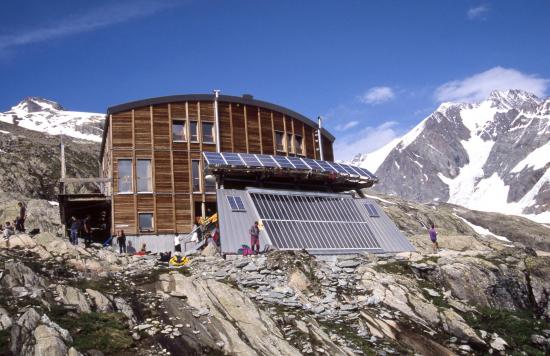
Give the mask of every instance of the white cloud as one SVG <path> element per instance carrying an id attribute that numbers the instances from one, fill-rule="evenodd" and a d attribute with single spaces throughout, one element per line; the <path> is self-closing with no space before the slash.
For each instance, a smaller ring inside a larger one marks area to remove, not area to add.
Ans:
<path id="1" fill-rule="evenodd" d="M 477 19 L 484 18 L 484 16 L 489 10 L 488 6 L 482 5 L 468 9 L 467 14 L 468 19 L 471 20 Z"/>
<path id="2" fill-rule="evenodd" d="M 358 125 L 359 123 L 359 121 L 352 120 L 354 121 L 350 121 L 344 124 L 340 124 L 336 126 L 335 125 L 335 130 L 338 131 L 345 131 Z"/>
<path id="3" fill-rule="evenodd" d="M 447 101 L 476 102 L 487 98 L 490 93 L 495 90 L 520 89 L 534 94 L 540 97 L 545 97 L 550 81 L 532 74 L 526 74 L 514 69 L 497 66 L 486 71 L 478 73 L 464 79 L 451 81 L 444 84 L 437 88 L 434 94 L 437 101 Z"/>
<path id="4" fill-rule="evenodd" d="M 387 121 L 376 127 L 367 127 L 352 134 L 338 137 L 337 138 L 334 145 L 335 157 L 338 160 L 350 160 L 356 155 L 360 153 L 369 153 L 374 151 L 391 141 L 401 136 L 401 132 L 397 128 L 397 122 L 393 121 Z"/>
<path id="5" fill-rule="evenodd" d="M 0 36 L 0 52 L 16 47 L 50 40 L 80 33 L 88 32 L 132 19 L 153 14 L 168 7 L 174 6 L 175 2 L 163 1 L 157 1 L 153 2 L 141 1 L 136 2 L 126 1 L 111 4 L 95 8 L 86 13 L 75 15 L 56 21 L 54 25 L 46 25 L 11 34 Z"/>
<path id="6" fill-rule="evenodd" d="M 384 86 L 378 87 L 373 87 L 368 90 L 362 95 L 359 98 L 360 101 L 367 104 L 380 104 L 386 102 L 395 98 L 395 94 L 391 87 Z"/>

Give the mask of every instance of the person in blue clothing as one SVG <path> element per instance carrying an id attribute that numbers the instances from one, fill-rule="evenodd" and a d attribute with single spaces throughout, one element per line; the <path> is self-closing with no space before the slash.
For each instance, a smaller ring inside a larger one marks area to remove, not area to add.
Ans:
<path id="1" fill-rule="evenodd" d="M 76 245 L 78 245 L 78 237 L 82 224 L 81 220 L 78 219 L 74 216 L 72 216 L 71 219 L 70 236 L 70 240 L 71 244 Z"/>
<path id="2" fill-rule="evenodd" d="M 439 248 L 437 240 L 437 233 L 435 229 L 435 224 L 433 223 L 431 223 L 431 227 L 429 230 L 429 234 L 431 242 L 432 240 L 432 244 L 434 251 L 434 253 L 437 253 L 439 249 Z"/>

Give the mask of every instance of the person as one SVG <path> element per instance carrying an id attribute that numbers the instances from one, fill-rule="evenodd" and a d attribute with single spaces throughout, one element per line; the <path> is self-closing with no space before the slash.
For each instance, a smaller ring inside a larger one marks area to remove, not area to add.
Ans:
<path id="1" fill-rule="evenodd" d="M 176 252 L 181 252 L 181 242 L 180 237 L 178 233 L 177 232 L 174 236 L 175 253 Z"/>
<path id="2" fill-rule="evenodd" d="M 8 221 L 7 221 L 4 227 L 3 234 L 4 239 L 8 240 L 7 241 L 7 247 L 9 250 L 10 246 L 10 236 L 14 235 L 15 233 L 14 229 L 10 222 Z"/>
<path id="3" fill-rule="evenodd" d="M 218 223 L 215 223 L 215 225 L 212 231 L 211 230 L 211 235 L 214 242 L 219 248 L 220 244 L 220 240 L 219 227 Z"/>
<path id="4" fill-rule="evenodd" d="M 260 250 L 259 233 L 260 235 L 259 225 L 258 221 L 255 221 L 249 231 L 251 240 L 251 244 L 250 248 L 254 251 L 255 254 L 258 254 Z"/>
<path id="5" fill-rule="evenodd" d="M 24 232 L 25 230 L 24 224 L 26 217 L 26 209 L 22 202 L 18 202 L 19 210 L 19 214 L 17 218 L 16 219 L 16 225 L 15 227 L 18 232 Z"/>
<path id="6" fill-rule="evenodd" d="M 85 247 L 89 247 L 91 245 L 92 241 L 92 235 L 91 220 L 91 216 L 87 215 L 83 223 L 83 233 L 85 241 Z"/>
<path id="7" fill-rule="evenodd" d="M 136 253 L 135 254 L 135 255 L 142 256 L 143 256 L 147 254 L 146 243 L 143 243 L 140 251 Z"/>
<path id="8" fill-rule="evenodd" d="M 117 236 L 117 240 L 119 247 L 119 252 L 120 254 L 125 253 L 127 252 L 126 241 L 126 237 L 124 231 L 125 230 L 120 230 L 118 235 Z"/>
<path id="9" fill-rule="evenodd" d="M 435 224 L 433 223 L 431 223 L 431 227 L 429 230 L 429 235 L 432 242 L 432 246 L 435 254 L 436 253 L 437 253 L 439 248 L 437 240 L 437 233 L 435 229 Z"/>
<path id="10" fill-rule="evenodd" d="M 82 225 L 81 220 L 78 219 L 74 216 L 72 216 L 71 219 L 70 236 L 70 240 L 71 244 L 76 245 L 78 245 L 78 235 L 80 231 Z"/>

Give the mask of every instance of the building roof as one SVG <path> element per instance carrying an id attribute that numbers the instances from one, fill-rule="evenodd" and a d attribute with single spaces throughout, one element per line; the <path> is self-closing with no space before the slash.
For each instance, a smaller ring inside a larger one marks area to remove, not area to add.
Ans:
<path id="1" fill-rule="evenodd" d="M 107 116 L 104 127 L 103 136 L 100 153 L 100 159 L 103 154 L 106 137 L 109 125 L 109 115 L 131 110 L 142 107 L 153 105 L 187 101 L 214 101 L 216 94 L 185 94 L 183 95 L 177 95 L 157 97 L 134 101 L 112 106 L 107 109 Z M 278 112 L 292 117 L 303 122 L 309 126 L 313 127 L 317 127 L 317 123 L 311 119 L 290 109 L 268 102 L 254 99 L 252 95 L 235 96 L 225 95 L 221 95 L 217 98 L 219 102 L 237 103 L 247 105 L 255 106 Z M 335 137 L 323 127 L 322 134 L 332 142 L 335 140 Z"/>

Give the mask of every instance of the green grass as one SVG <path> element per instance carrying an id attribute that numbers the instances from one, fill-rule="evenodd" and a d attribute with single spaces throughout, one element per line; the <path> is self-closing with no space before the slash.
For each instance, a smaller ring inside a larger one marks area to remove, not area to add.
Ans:
<path id="1" fill-rule="evenodd" d="M 325 330 L 329 334 L 331 332 L 338 335 L 354 345 L 362 351 L 363 351 L 365 355 L 372 356 L 378 355 L 375 349 L 373 349 L 369 341 L 364 338 L 357 335 L 357 331 L 350 326 L 344 323 L 338 324 L 326 321 L 328 322 L 320 322 L 320 324 Z"/>
<path id="2" fill-rule="evenodd" d="M 519 356 L 521 350 L 530 355 L 544 356 L 544 352 L 535 348 L 530 345 L 530 338 L 532 334 L 540 333 L 540 330 L 549 328 L 550 324 L 546 322 L 536 319 L 531 311 L 524 310 L 515 312 L 484 307 L 479 309 L 479 314 L 469 313 L 465 314 L 464 317 L 468 324 L 475 329 L 481 329 L 491 333 L 495 332 L 501 337 L 516 351 Z"/>
<path id="3" fill-rule="evenodd" d="M 377 272 L 381 272 L 393 274 L 412 274 L 412 272 L 407 261 L 396 261 L 394 262 L 389 262 L 385 264 L 377 264 L 374 268 Z"/>
<path id="4" fill-rule="evenodd" d="M 120 351 L 126 350 L 132 346 L 133 340 L 129 334 L 125 324 L 126 318 L 122 313 L 83 313 L 76 315 L 72 313 L 68 313 L 62 308 L 57 307 L 52 309 L 50 317 L 62 327 L 70 331 L 73 338 L 73 346 L 77 349 L 83 351 L 93 349 L 101 350 L 107 355 L 113 355 Z"/>

